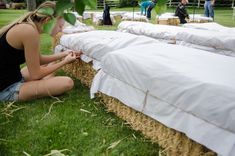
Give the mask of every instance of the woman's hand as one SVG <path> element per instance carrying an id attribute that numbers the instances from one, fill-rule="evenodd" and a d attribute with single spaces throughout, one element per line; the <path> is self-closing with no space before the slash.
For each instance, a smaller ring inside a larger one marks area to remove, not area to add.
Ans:
<path id="1" fill-rule="evenodd" d="M 82 53 L 81 51 L 75 51 L 70 50 L 62 52 L 61 53 L 61 58 L 63 58 L 70 54 L 70 53 L 74 53 L 75 54 L 77 59 L 80 58 L 80 57 Z"/>
<path id="2" fill-rule="evenodd" d="M 69 51 L 64 51 L 60 53 L 60 57 L 63 58 L 65 57 L 73 51 L 71 51 L 67 50 Z"/>
<path id="3" fill-rule="evenodd" d="M 75 56 L 76 54 L 76 59 L 79 59 L 82 54 L 82 52 L 80 51 L 78 52 L 74 52 Z"/>
<path id="4" fill-rule="evenodd" d="M 69 51 L 71 52 L 68 52 L 67 56 L 65 56 L 64 60 L 66 64 L 74 62 L 76 59 L 79 59 L 82 53 L 83 52 L 75 52 Z"/>

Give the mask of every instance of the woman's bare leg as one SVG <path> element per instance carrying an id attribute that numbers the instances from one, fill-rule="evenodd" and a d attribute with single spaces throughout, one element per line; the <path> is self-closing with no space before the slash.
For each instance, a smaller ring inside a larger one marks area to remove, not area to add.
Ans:
<path id="1" fill-rule="evenodd" d="M 19 96 L 19 100 L 21 101 L 25 101 L 39 98 L 49 96 L 54 96 L 59 95 L 72 89 L 74 85 L 74 84 L 73 80 L 69 77 L 63 76 L 58 76 L 50 78 L 34 81 L 30 81 L 23 83 L 23 84 L 20 89 Z"/>

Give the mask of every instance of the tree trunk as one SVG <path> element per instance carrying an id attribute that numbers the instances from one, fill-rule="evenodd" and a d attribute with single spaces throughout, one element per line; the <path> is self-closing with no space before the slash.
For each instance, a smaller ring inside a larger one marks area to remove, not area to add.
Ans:
<path id="1" fill-rule="evenodd" d="M 27 0 L 27 7 L 28 11 L 34 11 L 36 8 L 36 0 Z"/>

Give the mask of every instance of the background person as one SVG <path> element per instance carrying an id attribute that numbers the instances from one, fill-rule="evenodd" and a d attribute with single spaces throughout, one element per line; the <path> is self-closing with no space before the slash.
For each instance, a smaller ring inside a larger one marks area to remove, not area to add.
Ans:
<path id="1" fill-rule="evenodd" d="M 215 0 L 205 0 L 204 7 L 205 11 L 204 9 L 205 13 L 206 18 L 207 17 L 210 17 L 214 19 L 214 8 Z"/>
<path id="2" fill-rule="evenodd" d="M 66 76 L 53 76 L 53 73 L 58 69 L 67 64 L 75 61 L 80 55 L 79 53 L 69 52 L 65 52 L 57 54 L 45 56 L 46 55 L 41 55 L 39 51 L 40 47 L 40 35 L 42 32 L 42 28 L 45 23 L 52 19 L 52 15 L 45 14 L 37 10 L 44 8 L 50 8 L 55 9 L 55 2 L 47 1 L 40 5 L 34 12 L 30 12 L 21 18 L 14 22 L 0 29 L 0 101 L 8 101 L 29 100 L 43 97 L 48 96 L 52 96 L 59 95 L 63 93 L 72 89 L 74 84 L 72 79 Z M 57 16 L 56 20 L 56 24 L 53 29 L 51 35 L 53 36 L 62 30 L 64 23 L 64 19 Z M 27 66 L 21 70 L 20 65 L 26 62 Z"/>
<path id="3" fill-rule="evenodd" d="M 105 6 L 103 13 L 103 25 L 112 25 L 112 22 L 110 16 L 110 8 L 106 3 Z"/>
<path id="4" fill-rule="evenodd" d="M 149 1 L 143 1 L 140 3 L 141 11 L 141 15 L 147 16 L 146 15 L 147 11 L 147 9 L 151 4 L 152 2 L 148 0 Z"/>
<path id="5" fill-rule="evenodd" d="M 150 21 L 151 17 L 151 13 L 152 9 L 156 6 L 157 0 L 152 0 L 147 10 L 147 17 Z"/>
<path id="6" fill-rule="evenodd" d="M 188 4 L 188 0 L 181 0 L 181 1 L 178 5 L 175 12 L 175 16 L 178 16 L 180 20 L 180 24 L 183 24 L 188 22 L 185 20 L 186 18 L 189 19 L 189 16 L 186 9 L 186 4 Z"/>

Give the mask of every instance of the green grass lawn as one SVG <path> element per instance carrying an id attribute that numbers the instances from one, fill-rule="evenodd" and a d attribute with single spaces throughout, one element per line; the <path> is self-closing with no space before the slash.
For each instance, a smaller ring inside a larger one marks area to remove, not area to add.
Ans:
<path id="1" fill-rule="evenodd" d="M 68 149 L 64 153 L 75 156 L 80 155 L 134 155 L 143 156 L 158 155 L 159 151 L 159 147 L 143 137 L 139 132 L 133 130 L 123 121 L 118 118 L 112 113 L 107 112 L 105 107 L 99 102 L 99 99 L 91 100 L 89 97 L 89 89 L 80 83 L 78 80 L 74 79 L 75 83 L 74 89 L 64 95 L 59 97 L 63 102 L 57 102 L 57 100 L 52 98 L 48 98 L 27 102 L 14 103 L 12 107 L 9 103 L 0 103 L 0 156 L 24 155 L 28 154 L 37 156 L 47 154 L 52 150 L 59 150 Z M 232 20 L 232 9 L 215 9 L 215 21 L 226 26 L 235 26 L 234 20 Z M 27 11 L 15 10 L 0 10 L 0 28 L 25 13 Z M 41 49 L 45 55 L 51 53 L 51 38 L 47 35 L 41 35 Z M 106 29 L 115 30 L 118 24 L 117 22 L 114 26 L 108 27 L 104 27 L 100 26 L 95 28 L 102 29 Z M 204 9 L 197 9 L 195 13 L 202 13 Z M 59 71 L 58 75 L 65 75 L 64 71 Z M 173 12 L 174 8 L 168 8 L 168 11 Z M 189 8 L 189 13 L 193 13 L 193 10 Z M 127 8 L 126 10 L 132 11 L 132 8 Z M 91 23 L 91 21 L 87 19 L 86 23 Z M 134 11 L 138 11 L 136 7 Z M 154 12 L 152 16 L 156 16 Z M 150 22 L 154 23 L 154 19 Z"/>

